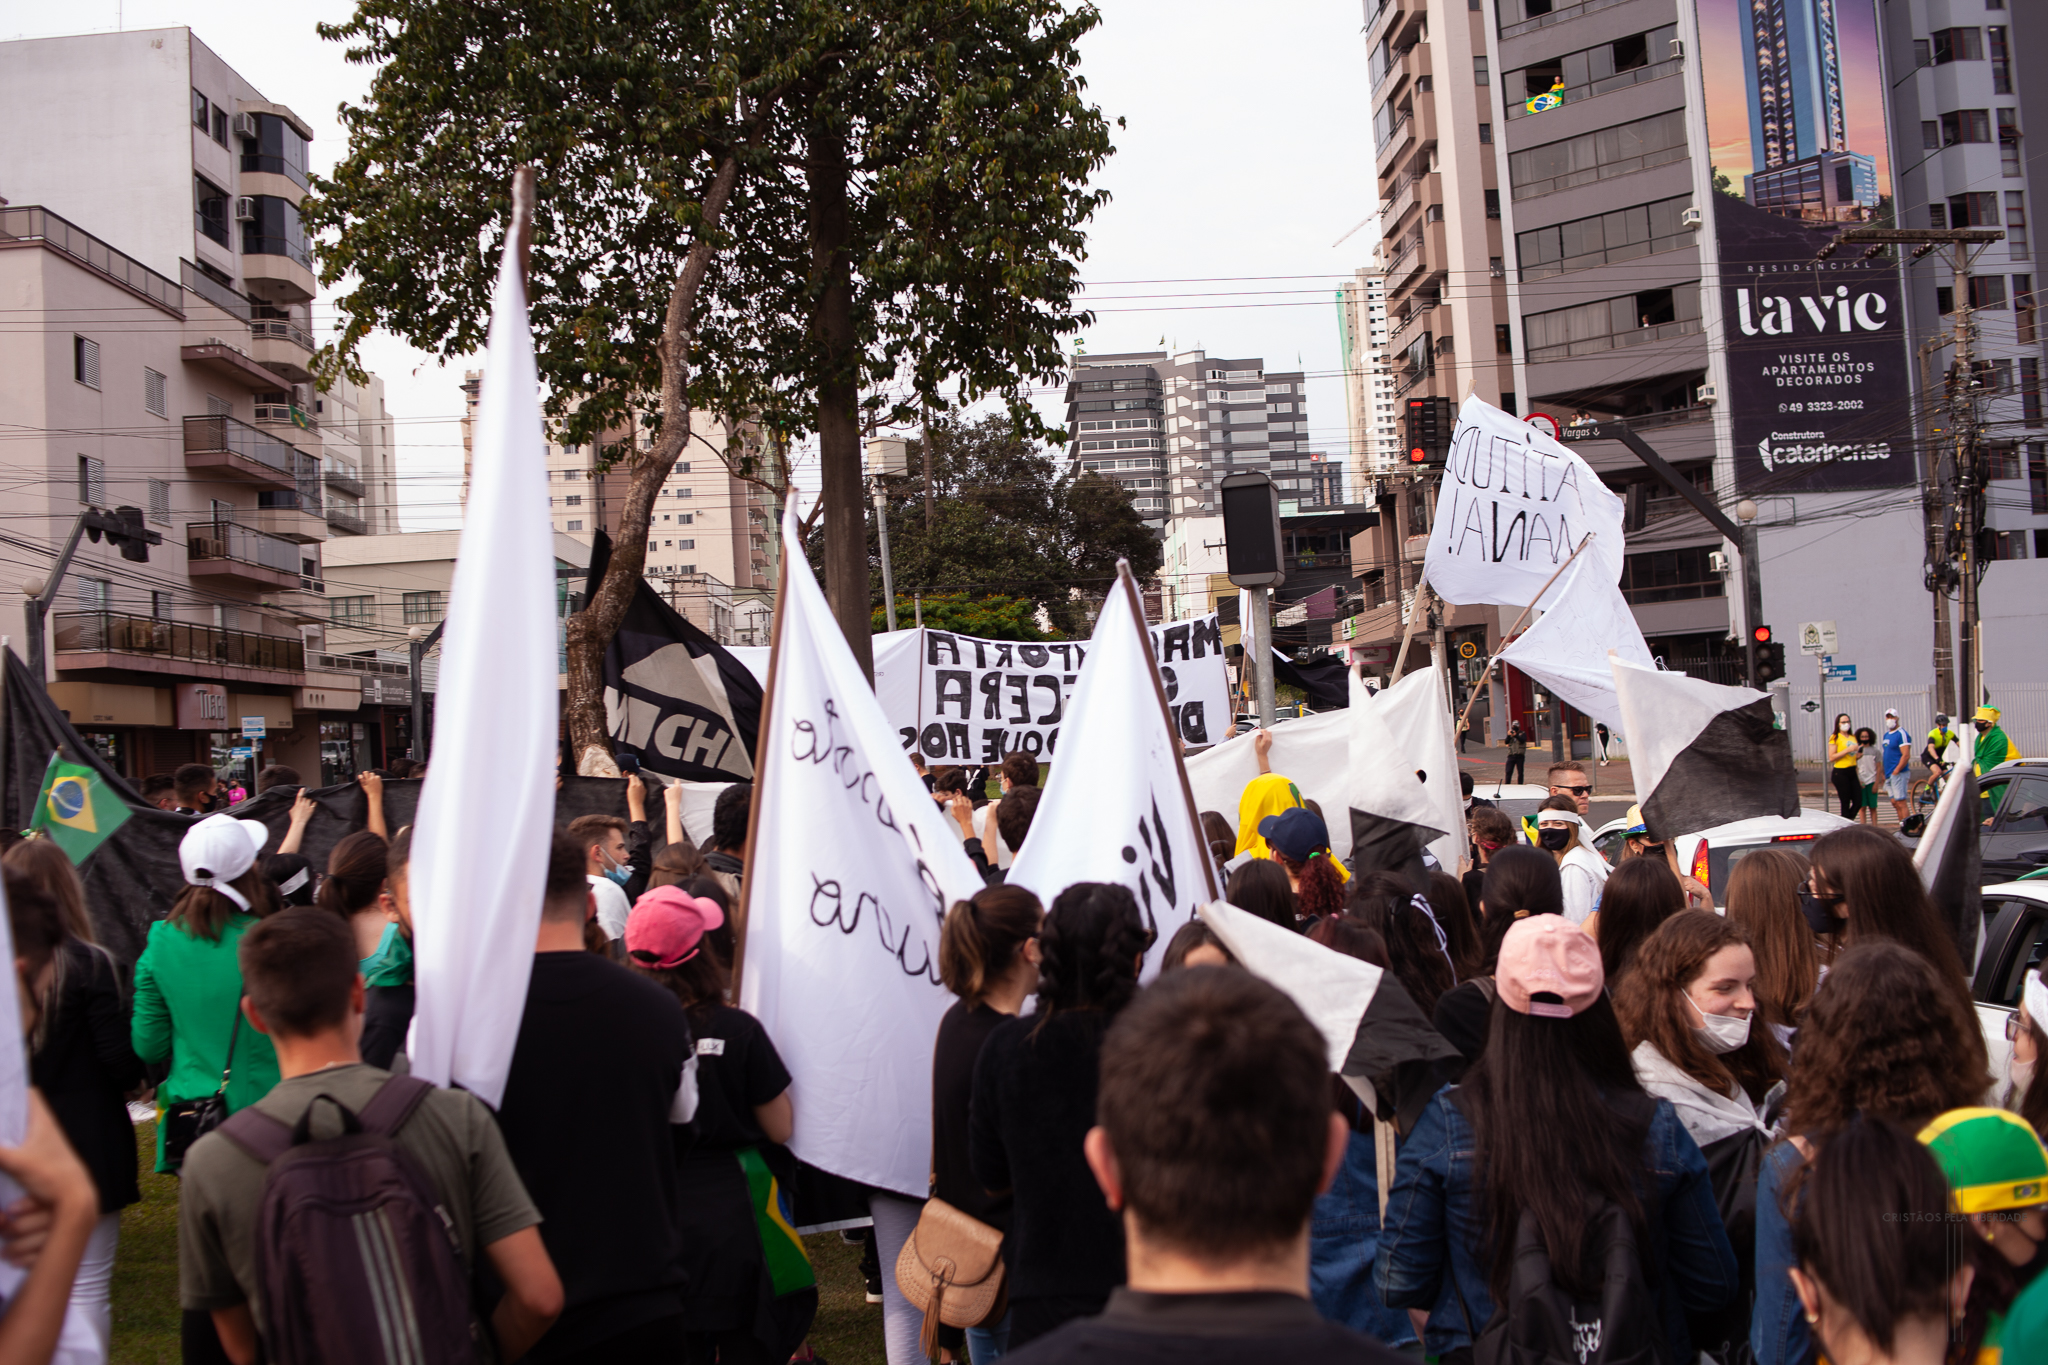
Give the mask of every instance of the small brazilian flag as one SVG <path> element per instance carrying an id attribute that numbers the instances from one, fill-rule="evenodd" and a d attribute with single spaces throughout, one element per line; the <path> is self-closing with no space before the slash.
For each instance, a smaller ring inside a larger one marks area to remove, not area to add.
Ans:
<path id="1" fill-rule="evenodd" d="M 305 412 L 296 404 L 292 404 L 289 409 L 291 422 L 297 428 L 303 430 L 310 430 L 310 420 Z"/>
<path id="2" fill-rule="evenodd" d="M 52 754 L 29 827 L 51 839 L 78 867 L 132 814 L 128 806 L 90 767 L 64 762 L 58 754 Z"/>
<path id="3" fill-rule="evenodd" d="M 803 1242 L 790 1224 L 782 1190 L 757 1148 L 751 1145 L 737 1150 L 736 1155 L 747 1182 L 766 1266 L 776 1298 L 815 1285 L 815 1275 Z"/>

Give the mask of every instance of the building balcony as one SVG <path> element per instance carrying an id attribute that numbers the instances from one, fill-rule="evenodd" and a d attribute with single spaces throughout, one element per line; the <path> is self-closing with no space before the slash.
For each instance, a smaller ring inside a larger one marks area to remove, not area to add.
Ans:
<path id="1" fill-rule="evenodd" d="M 316 279 L 310 265 L 310 257 L 300 248 L 285 239 L 264 237 L 256 239 L 260 249 L 252 250 L 245 244 L 241 259 L 243 277 L 257 294 L 296 303 L 311 301 L 316 292 Z"/>
<path id="2" fill-rule="evenodd" d="M 190 578 L 264 589 L 298 588 L 301 572 L 300 550 L 292 540 L 249 526 L 227 521 L 192 523 L 187 526 L 188 571 Z"/>
<path id="3" fill-rule="evenodd" d="M 197 365 L 218 377 L 243 388 L 261 391 L 276 389 L 280 377 L 278 373 L 263 366 L 247 349 L 219 337 L 209 337 L 204 343 L 181 346 L 180 355 L 184 362 Z"/>
<path id="4" fill-rule="evenodd" d="M 0 247 L 40 247 L 59 253 L 174 317 L 184 319 L 183 296 L 177 284 L 41 206 L 24 205 L 0 208 Z"/>
<path id="5" fill-rule="evenodd" d="M 295 491 L 265 493 L 254 512 L 245 509 L 240 515 L 251 525 L 268 534 L 296 544 L 316 543 L 327 538 L 327 525 L 322 502 L 305 500 Z"/>
<path id="6" fill-rule="evenodd" d="M 298 486 L 298 472 L 308 460 L 317 466 L 318 460 L 289 443 L 254 426 L 223 414 L 184 417 L 184 453 L 186 469 L 214 478 L 246 482 L 264 489 L 293 490 Z"/>
<path id="7" fill-rule="evenodd" d="M 310 382 L 313 377 L 309 364 L 315 347 L 310 333 L 292 321 L 275 319 L 257 319 L 251 322 L 251 356 L 260 365 L 293 383 Z"/>
<path id="8" fill-rule="evenodd" d="M 1417 174 L 1412 168 L 1398 178 L 1391 193 L 1381 204 L 1381 216 L 1387 235 L 1395 235 L 1404 225 L 1404 221 L 1420 206 L 1442 203 L 1441 174 Z"/>
<path id="9" fill-rule="evenodd" d="M 355 473 L 346 467 L 329 464 L 323 475 L 325 485 L 328 489 L 356 498 L 365 496 L 365 485 Z"/>
<path id="10" fill-rule="evenodd" d="M 257 634 L 115 612 L 53 612 L 53 655 L 57 669 L 65 671 L 118 670 L 230 681 L 295 686 L 304 683 L 305 651 L 301 637 Z"/>
<path id="11" fill-rule="evenodd" d="M 330 505 L 326 511 L 326 524 L 331 530 L 350 535 L 367 535 L 367 523 L 358 512 L 344 509 L 336 505 Z"/>

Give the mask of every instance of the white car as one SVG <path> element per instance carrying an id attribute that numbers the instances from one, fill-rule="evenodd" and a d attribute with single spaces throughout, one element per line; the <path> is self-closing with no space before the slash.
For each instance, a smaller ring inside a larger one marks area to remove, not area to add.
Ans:
<path id="1" fill-rule="evenodd" d="M 1794 851 L 1803 851 L 1802 846 L 1835 829 L 1847 827 L 1853 822 L 1823 810 L 1804 809 L 1796 817 L 1764 816 L 1741 820 L 1672 839 L 1677 866 L 1710 888 L 1716 908 L 1725 908 L 1725 892 L 1730 871 L 1739 859 L 1754 849 L 1775 846 L 1788 846 Z M 1593 833 L 1593 846 L 1612 865 L 1618 865 L 1623 854 L 1628 822 L 1625 817 L 1605 823 Z"/>
<path id="2" fill-rule="evenodd" d="M 2040 967 L 2048 937 L 2048 878 L 2032 877 L 1985 886 L 1982 891 L 1985 920 L 1972 985 L 1993 1074 L 1997 1078 L 1996 1095 L 2003 1096 L 2010 1077 L 2011 1045 L 2006 1033 L 2008 1022 L 2016 1017 L 2026 972 Z"/>

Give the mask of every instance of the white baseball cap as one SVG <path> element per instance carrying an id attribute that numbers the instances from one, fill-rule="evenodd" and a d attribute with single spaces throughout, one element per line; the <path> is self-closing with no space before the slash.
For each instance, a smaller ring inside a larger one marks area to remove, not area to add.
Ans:
<path id="1" fill-rule="evenodd" d="M 181 840 L 179 854 L 185 880 L 192 885 L 218 888 L 242 875 L 253 865 L 269 836 L 267 828 L 259 822 L 238 819 L 222 813 L 209 816 L 193 826 Z"/>

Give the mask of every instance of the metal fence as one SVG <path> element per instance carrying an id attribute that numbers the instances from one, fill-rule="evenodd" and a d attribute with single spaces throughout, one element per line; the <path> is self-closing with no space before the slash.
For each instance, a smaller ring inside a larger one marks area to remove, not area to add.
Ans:
<path id="1" fill-rule="evenodd" d="M 1817 678 L 1801 677 L 1796 666 L 1788 688 L 1786 721 L 1796 761 L 1823 763 L 1828 732 L 1835 715 L 1846 712 L 1858 728 L 1866 726 L 1882 734 L 1884 710 L 1898 709 L 1903 726 L 1914 736 L 1916 751 L 1924 742 L 1936 709 L 1933 687 L 1893 689 L 1857 684 L 1829 685 L 1823 704 Z M 2001 726 L 2025 756 L 2048 757 L 2048 684 L 2024 684 L 1994 688 L 1990 700 L 2002 709 Z M 1810 713 L 1801 708 L 1808 699 L 1822 704 Z"/>

